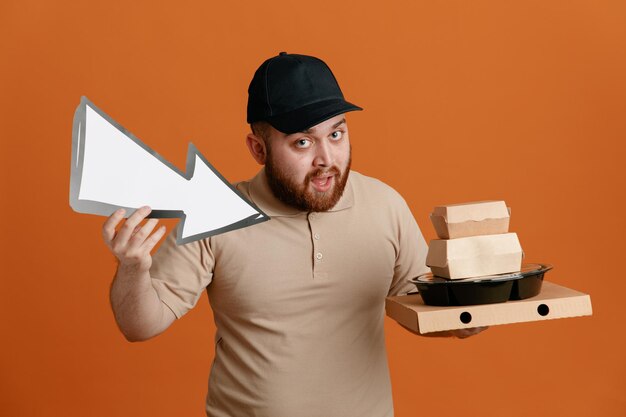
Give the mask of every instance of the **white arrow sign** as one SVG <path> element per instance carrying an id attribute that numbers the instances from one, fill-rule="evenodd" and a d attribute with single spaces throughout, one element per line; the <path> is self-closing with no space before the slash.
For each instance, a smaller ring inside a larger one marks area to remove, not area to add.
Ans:
<path id="1" fill-rule="evenodd" d="M 268 216 L 241 195 L 199 152 L 193 144 L 189 144 L 185 174 L 151 149 L 90 102 L 87 98 L 83 97 L 75 113 L 73 127 L 72 160 L 70 190 L 70 205 L 77 212 L 109 216 L 119 208 L 126 208 L 126 217 L 141 206 L 148 205 L 153 210 L 149 217 L 165 218 L 180 217 L 182 222 L 178 230 L 177 244 L 182 244 L 269 220 Z"/>

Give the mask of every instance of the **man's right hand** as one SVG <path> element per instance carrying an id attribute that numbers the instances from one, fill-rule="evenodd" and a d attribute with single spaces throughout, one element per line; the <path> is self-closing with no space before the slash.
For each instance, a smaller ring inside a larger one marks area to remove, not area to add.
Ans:
<path id="1" fill-rule="evenodd" d="M 102 231 L 104 240 L 106 244 L 119 261 L 118 269 L 111 286 L 110 295 L 111 304 L 117 324 L 122 332 L 129 341 L 137 341 L 146 340 L 164 331 L 176 318 L 173 312 L 162 303 L 153 285 L 150 270 L 152 263 L 151 251 L 163 236 L 166 229 L 163 225 L 153 232 L 157 224 L 157 219 L 150 219 L 141 226 L 141 223 L 151 211 L 149 207 L 142 207 L 134 212 L 122 225 L 118 227 L 124 216 L 124 209 L 118 210 L 109 217 L 104 224 Z"/>
<path id="2" fill-rule="evenodd" d="M 161 226 L 153 234 L 152 232 L 158 223 L 158 219 L 150 219 L 141 227 L 141 222 L 150 214 L 151 210 L 148 206 L 144 206 L 135 211 L 124 223 L 117 231 L 116 229 L 124 217 L 125 209 L 119 209 L 112 214 L 105 222 L 102 229 L 103 238 L 106 244 L 119 261 L 120 267 L 129 271 L 142 272 L 148 272 L 152 263 L 151 251 L 164 235 L 166 230 L 165 226 Z"/>

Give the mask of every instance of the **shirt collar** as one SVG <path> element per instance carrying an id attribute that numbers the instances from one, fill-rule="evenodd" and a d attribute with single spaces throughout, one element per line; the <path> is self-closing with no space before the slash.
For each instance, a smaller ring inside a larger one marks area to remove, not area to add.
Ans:
<path id="1" fill-rule="evenodd" d="M 294 216 L 305 212 L 290 206 L 284 203 L 275 197 L 269 186 L 265 170 L 263 167 L 250 182 L 250 196 L 254 203 L 265 213 L 271 217 L 278 216 Z M 332 212 L 347 209 L 353 206 L 354 202 L 354 195 L 350 175 L 342 196 L 335 206 L 327 211 Z"/>

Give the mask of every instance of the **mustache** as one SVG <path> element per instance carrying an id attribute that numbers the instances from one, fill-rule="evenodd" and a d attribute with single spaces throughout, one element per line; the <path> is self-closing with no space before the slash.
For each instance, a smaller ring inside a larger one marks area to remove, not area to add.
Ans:
<path id="1" fill-rule="evenodd" d="M 305 182 L 309 181 L 313 178 L 323 176 L 330 174 L 338 176 L 341 174 L 341 171 L 335 166 L 326 169 L 320 168 L 308 173 L 305 178 Z"/>

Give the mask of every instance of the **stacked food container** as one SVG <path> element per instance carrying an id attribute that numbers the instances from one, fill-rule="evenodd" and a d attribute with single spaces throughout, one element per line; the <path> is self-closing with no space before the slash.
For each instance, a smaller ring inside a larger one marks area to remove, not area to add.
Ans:
<path id="1" fill-rule="evenodd" d="M 439 238 L 430 242 L 426 263 L 433 273 L 413 279 L 426 305 L 462 305 L 491 303 L 531 297 L 539 293 L 544 273 L 552 267 L 548 265 L 532 264 L 522 265 L 523 252 L 517 234 L 509 232 L 510 210 L 503 201 L 484 201 L 480 202 L 449 205 L 435 207 L 431 219 Z"/>
<path id="2" fill-rule="evenodd" d="M 458 279 L 521 271 L 522 249 L 516 233 L 508 233 L 510 213 L 504 201 L 488 201 L 435 207 L 431 219 L 439 238 L 431 241 L 426 263 L 431 269 L 434 275 L 451 279 Z"/>

